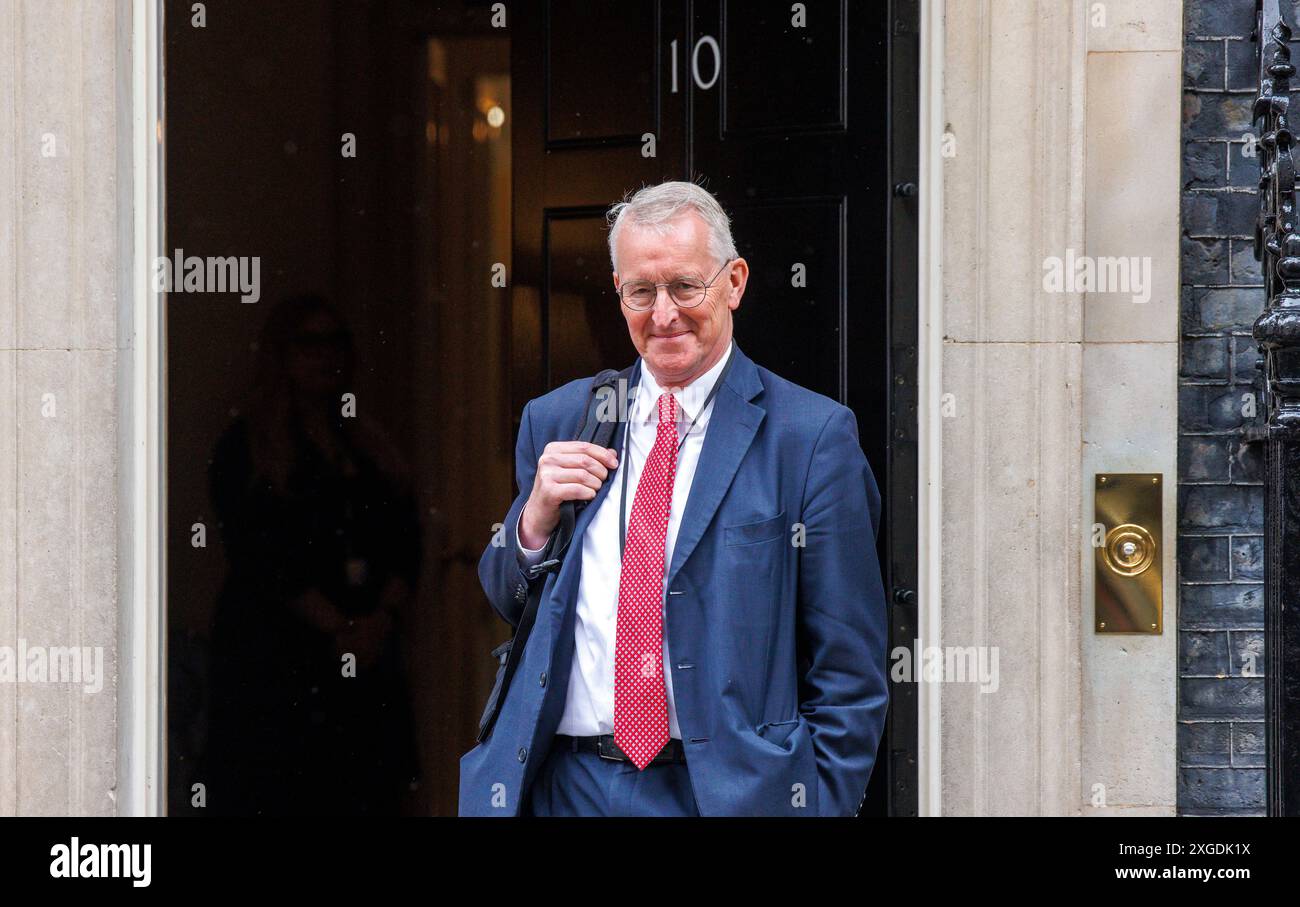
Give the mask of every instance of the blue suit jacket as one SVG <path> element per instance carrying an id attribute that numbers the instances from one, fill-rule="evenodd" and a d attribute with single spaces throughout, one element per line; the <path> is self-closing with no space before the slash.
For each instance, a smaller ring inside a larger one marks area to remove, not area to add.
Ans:
<path id="1" fill-rule="evenodd" d="M 717 395 L 665 583 L 675 702 L 695 798 L 702 815 L 855 815 L 872 771 L 889 700 L 886 672 L 887 610 L 875 544 L 881 508 L 877 483 L 859 445 L 855 417 L 849 409 L 755 365 L 736 346 L 734 363 Z M 617 474 L 613 473 L 577 520 L 572 543 L 559 573 L 546 574 L 536 623 L 491 735 L 462 758 L 459 805 L 461 815 L 516 815 L 562 716 L 572 661 L 583 534 Z M 504 545 L 488 545 L 479 564 L 481 583 L 493 608 L 506 619 L 518 618 L 528 581 L 517 560 L 516 522 L 532 488 L 538 457 L 547 443 L 575 436 L 591 382 L 581 378 L 529 402 L 523 411 L 516 452 L 518 495 L 504 520 Z"/>

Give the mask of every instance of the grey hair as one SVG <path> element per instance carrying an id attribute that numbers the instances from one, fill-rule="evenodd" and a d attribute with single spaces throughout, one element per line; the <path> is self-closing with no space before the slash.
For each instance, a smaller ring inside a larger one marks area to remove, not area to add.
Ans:
<path id="1" fill-rule="evenodd" d="M 709 231 L 709 252 L 719 265 L 738 256 L 731 232 L 730 218 L 713 195 L 698 184 L 682 181 L 670 181 L 651 186 L 646 186 L 609 209 L 606 219 L 609 226 L 608 244 L 611 262 L 617 273 L 616 244 L 624 223 L 630 219 L 633 224 L 653 228 L 662 235 L 671 232 L 673 220 L 685 211 L 693 210 L 703 219 Z"/>

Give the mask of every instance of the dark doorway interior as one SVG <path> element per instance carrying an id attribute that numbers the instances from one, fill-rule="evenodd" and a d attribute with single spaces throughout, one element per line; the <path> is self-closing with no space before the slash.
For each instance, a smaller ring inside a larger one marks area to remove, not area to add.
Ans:
<path id="1" fill-rule="evenodd" d="M 665 178 L 698 178 L 734 213 L 736 240 L 754 275 L 737 323 L 738 340 L 758 363 L 853 406 L 889 515 L 879 541 L 889 586 L 914 569 L 914 523 L 898 531 L 896 427 L 911 426 L 894 390 L 914 381 L 889 332 L 900 291 L 889 269 L 897 138 L 889 133 L 891 6 L 809 1 L 803 25 L 792 24 L 790 4 L 668 0 L 508 4 L 506 28 L 494 27 L 490 2 L 211 2 L 200 28 L 188 3 L 168 2 L 166 29 L 167 250 L 260 260 L 260 299 L 244 304 L 237 293 L 173 292 L 168 296 L 168 809 L 170 813 L 455 813 L 458 757 L 470 747 L 495 667 L 485 655 L 506 634 L 477 587 L 476 560 L 513 494 L 513 442 L 523 402 L 570 378 L 629 363 L 634 355 L 610 288 L 602 211 L 631 188 Z M 914 754 L 914 719 L 899 732 L 894 717 L 863 812 L 912 811 L 915 789 L 890 776 Z M 358 652 L 358 678 L 341 678 L 339 651 Z"/>

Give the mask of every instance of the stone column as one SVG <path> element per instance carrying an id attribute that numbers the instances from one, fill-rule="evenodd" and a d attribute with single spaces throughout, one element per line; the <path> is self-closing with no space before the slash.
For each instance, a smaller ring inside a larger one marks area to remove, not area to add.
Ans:
<path id="1" fill-rule="evenodd" d="M 998 691 L 983 694 L 975 683 L 945 683 L 941 691 L 942 813 L 957 815 L 1090 813 L 1100 783 L 1107 808 L 1173 810 L 1176 605 L 1173 598 L 1173 509 L 1175 431 L 1180 3 L 973 0 L 946 3 L 944 101 L 948 144 L 944 172 L 943 345 L 943 491 L 941 645 L 997 647 Z M 1165 631 L 1161 637 L 1095 637 L 1092 630 L 1091 480 L 1095 472 L 1141 470 L 1166 474 Z M 1044 282 L 1047 261 L 1118 254 L 1152 257 L 1153 296 L 1145 303 L 1065 286 L 1053 293 Z"/>
<path id="2" fill-rule="evenodd" d="M 87 692 L 82 684 L 0 680 L 0 814 L 102 815 L 115 813 L 118 463 L 117 379 L 118 363 L 119 196 L 116 183 L 118 147 L 118 4 L 96 0 L 0 0 L 0 213 L 0 644 L 15 658 L 20 647 L 88 647 L 103 654 L 97 691 Z"/>

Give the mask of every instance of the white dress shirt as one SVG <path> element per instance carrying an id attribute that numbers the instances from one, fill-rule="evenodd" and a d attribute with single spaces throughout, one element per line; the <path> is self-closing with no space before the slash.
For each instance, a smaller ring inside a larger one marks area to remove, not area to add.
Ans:
<path id="1" fill-rule="evenodd" d="M 629 500 L 624 517 L 629 520 L 641 470 L 656 440 L 658 420 L 657 401 L 663 390 L 643 361 L 638 386 L 628 406 L 629 428 L 617 470 L 607 479 L 612 485 L 587 526 L 582 545 L 582 558 L 575 624 L 575 648 L 564 711 L 556 733 L 577 736 L 594 736 L 614 733 L 614 679 L 617 605 L 621 570 L 618 524 L 622 486 L 622 470 L 627 469 Z M 674 393 L 678 406 L 678 437 L 680 442 L 693 418 L 697 420 L 678 453 L 665 546 L 665 576 L 672 561 L 675 544 L 714 403 L 700 410 L 731 355 L 734 341 L 719 362 L 689 385 Z M 666 604 L 663 613 L 663 663 L 670 737 L 681 739 L 673 693 Z M 529 550 L 520 543 L 519 555 L 525 566 L 539 562 L 543 549 Z"/>

